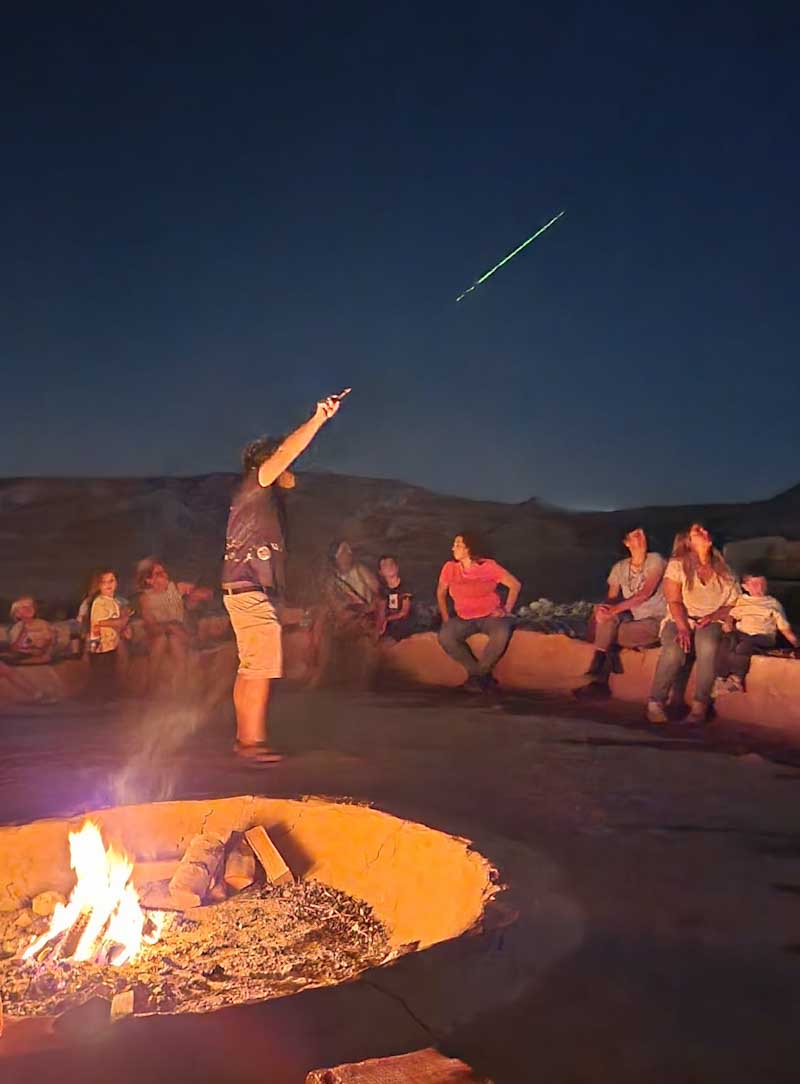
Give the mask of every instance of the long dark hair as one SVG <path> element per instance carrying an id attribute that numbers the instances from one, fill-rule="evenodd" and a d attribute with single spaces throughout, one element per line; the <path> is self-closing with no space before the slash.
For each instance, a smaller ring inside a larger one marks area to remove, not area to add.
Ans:
<path id="1" fill-rule="evenodd" d="M 472 530 L 459 531 L 455 537 L 461 537 L 462 540 L 469 553 L 470 558 L 475 561 L 480 561 L 491 557 L 490 547 L 483 536 L 479 532 Z"/>
<path id="2" fill-rule="evenodd" d="M 91 623 L 91 612 L 93 603 L 100 593 L 100 580 L 107 574 L 111 572 L 119 582 L 118 574 L 115 569 L 109 566 L 103 566 L 93 572 L 90 578 L 86 598 L 86 608 L 81 621 L 81 635 L 84 636 L 88 635 Z"/>
<path id="3" fill-rule="evenodd" d="M 687 585 L 690 590 L 693 586 L 699 564 L 698 559 L 690 543 L 690 528 L 676 534 L 673 545 L 672 557 L 681 561 Z M 712 545 L 710 560 L 710 564 L 716 577 L 722 582 L 732 583 L 736 577 L 725 560 L 724 556 L 717 548 Z M 704 526 L 699 523 L 692 526 Z"/>

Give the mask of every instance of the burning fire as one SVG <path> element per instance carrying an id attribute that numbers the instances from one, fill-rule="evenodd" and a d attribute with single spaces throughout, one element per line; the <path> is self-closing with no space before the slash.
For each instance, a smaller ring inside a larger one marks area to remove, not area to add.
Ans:
<path id="1" fill-rule="evenodd" d="M 24 951 L 23 958 L 39 958 L 42 953 L 45 960 L 62 958 L 111 964 L 118 966 L 134 959 L 143 944 L 152 944 L 159 940 L 164 920 L 163 912 L 144 912 L 140 906 L 137 893 L 131 881 L 133 863 L 129 857 L 110 848 L 105 849 L 99 827 L 88 820 L 77 833 L 69 833 L 70 863 L 78 879 L 66 905 L 57 903 L 49 928 Z M 49 944 L 51 949 L 43 953 Z"/>

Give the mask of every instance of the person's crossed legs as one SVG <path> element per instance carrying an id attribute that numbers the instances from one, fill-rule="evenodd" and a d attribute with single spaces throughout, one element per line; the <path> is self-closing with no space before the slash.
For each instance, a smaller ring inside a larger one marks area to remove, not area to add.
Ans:
<path id="1" fill-rule="evenodd" d="M 513 629 L 513 620 L 509 617 L 488 617 L 465 619 L 458 617 L 452 617 L 442 625 L 439 631 L 439 641 L 444 651 L 466 670 L 469 678 L 485 679 L 490 676 L 495 665 L 506 649 Z M 488 641 L 479 659 L 475 656 L 467 643 L 468 638 L 478 633 L 487 634 Z"/>

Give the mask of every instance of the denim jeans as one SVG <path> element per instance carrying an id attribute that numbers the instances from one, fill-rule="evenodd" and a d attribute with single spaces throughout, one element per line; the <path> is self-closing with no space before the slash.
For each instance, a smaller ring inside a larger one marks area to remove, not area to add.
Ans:
<path id="1" fill-rule="evenodd" d="M 662 647 L 657 664 L 650 695 L 651 699 L 662 704 L 666 703 L 671 689 L 679 673 L 687 662 L 694 656 L 696 664 L 695 700 L 706 704 L 710 702 L 712 688 L 717 672 L 717 653 L 723 634 L 722 626 L 717 622 L 692 630 L 692 653 L 687 657 L 677 642 L 677 626 L 671 621 L 664 626 L 661 637 Z"/>
<path id="2" fill-rule="evenodd" d="M 596 649 L 607 652 L 615 642 L 624 648 L 648 647 L 658 643 L 660 622 L 654 618 L 623 621 L 616 615 L 608 619 L 596 622 L 594 638 L 594 645 Z"/>
<path id="3" fill-rule="evenodd" d="M 481 676 L 489 674 L 507 647 L 513 628 L 514 620 L 510 617 L 486 617 L 471 619 L 452 617 L 442 625 L 438 635 L 440 644 L 446 653 L 465 668 L 470 676 Z M 488 641 L 480 659 L 476 659 L 466 642 L 467 638 L 478 633 L 485 633 L 488 637 Z"/>
<path id="4" fill-rule="evenodd" d="M 752 655 L 765 652 L 775 647 L 776 639 L 775 635 L 763 634 L 749 635 L 738 632 L 733 632 L 725 636 L 721 644 L 718 659 L 718 672 L 720 676 L 725 677 L 732 674 L 744 679 L 749 669 Z"/>

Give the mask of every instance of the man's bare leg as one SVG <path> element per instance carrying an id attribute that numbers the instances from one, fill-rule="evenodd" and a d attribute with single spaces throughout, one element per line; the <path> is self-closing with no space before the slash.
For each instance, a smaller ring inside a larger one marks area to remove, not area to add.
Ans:
<path id="1" fill-rule="evenodd" d="M 254 678 L 237 675 L 234 686 L 233 695 L 237 727 L 236 753 L 246 756 L 249 749 L 257 759 L 266 759 L 275 760 L 280 758 L 269 749 L 267 738 L 267 719 L 271 682 L 270 678 Z"/>

